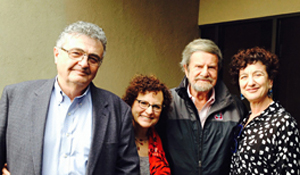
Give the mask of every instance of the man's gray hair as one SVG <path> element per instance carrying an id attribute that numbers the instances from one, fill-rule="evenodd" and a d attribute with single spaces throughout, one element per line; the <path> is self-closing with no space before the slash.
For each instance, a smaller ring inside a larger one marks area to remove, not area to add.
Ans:
<path id="1" fill-rule="evenodd" d="M 104 57 L 106 50 L 107 39 L 103 30 L 103 29 L 98 26 L 94 24 L 82 21 L 78 21 L 66 27 L 62 33 L 60 35 L 56 43 L 56 47 L 62 47 L 66 40 L 69 35 L 85 35 L 97 40 L 98 40 L 102 43 L 103 49 L 103 53 L 102 58 Z"/>
<path id="2" fill-rule="evenodd" d="M 213 41 L 206 39 L 195 39 L 186 46 L 182 54 L 182 60 L 180 63 L 183 73 L 184 71 L 184 65 L 189 66 L 191 56 L 194 52 L 201 51 L 210 53 L 216 55 L 218 58 L 218 70 L 220 70 L 222 66 L 222 63 L 223 59 L 222 54 L 219 48 Z"/>

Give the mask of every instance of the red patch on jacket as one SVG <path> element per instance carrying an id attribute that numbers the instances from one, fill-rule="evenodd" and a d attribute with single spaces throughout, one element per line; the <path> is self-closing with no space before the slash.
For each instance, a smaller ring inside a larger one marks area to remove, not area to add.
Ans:
<path id="1" fill-rule="evenodd" d="M 223 116 L 221 112 L 217 114 L 216 113 L 215 118 L 217 120 L 223 120 Z"/>

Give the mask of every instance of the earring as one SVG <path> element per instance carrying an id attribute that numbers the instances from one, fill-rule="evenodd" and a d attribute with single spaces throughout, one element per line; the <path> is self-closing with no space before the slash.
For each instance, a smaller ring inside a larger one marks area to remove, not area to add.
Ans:
<path id="1" fill-rule="evenodd" d="M 273 93 L 273 91 L 274 90 L 270 89 L 269 88 L 267 96 L 268 95 L 270 97 L 272 97 Z"/>
<path id="2" fill-rule="evenodd" d="M 246 98 L 242 95 L 244 94 L 240 94 L 241 101 L 242 100 L 244 100 Z"/>

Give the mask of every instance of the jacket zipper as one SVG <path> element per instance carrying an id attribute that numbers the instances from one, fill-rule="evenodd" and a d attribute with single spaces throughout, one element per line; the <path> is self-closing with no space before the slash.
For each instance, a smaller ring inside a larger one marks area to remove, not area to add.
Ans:
<path id="1" fill-rule="evenodd" d="M 200 117 L 198 111 L 195 112 L 197 112 L 196 114 L 198 121 L 198 130 L 197 128 L 198 134 L 197 133 L 199 141 L 198 143 L 199 143 L 198 148 L 199 150 L 200 148 L 200 152 L 198 149 L 198 164 L 199 175 L 202 175 L 202 161 L 201 157 L 203 149 L 202 150 L 203 142 L 203 129 L 202 127 L 201 137 L 200 136 L 201 124 Z M 201 138 L 201 142 L 200 139 L 200 137 Z"/>
<path id="2" fill-rule="evenodd" d="M 199 156 L 199 160 L 198 164 L 199 168 L 199 175 L 202 175 L 202 161 L 201 156 L 202 158 L 203 144 L 203 128 L 202 128 L 201 137 L 201 142 L 199 142 L 200 146 Z M 201 124 L 199 119 L 198 132 L 198 136 L 200 136 L 199 130 L 201 129 L 200 127 L 202 126 L 200 126 Z"/>

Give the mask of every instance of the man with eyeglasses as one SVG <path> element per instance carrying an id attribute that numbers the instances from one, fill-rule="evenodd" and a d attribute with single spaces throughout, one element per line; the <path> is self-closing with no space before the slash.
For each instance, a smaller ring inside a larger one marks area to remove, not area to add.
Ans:
<path id="1" fill-rule="evenodd" d="M 61 34 L 54 49 L 54 56 L 57 69 L 57 75 L 54 79 L 30 81 L 8 86 L 4 89 L 0 103 L 0 161 L 2 166 L 7 162 L 7 167 L 11 174 L 41 174 L 45 175 L 68 174 L 94 175 L 99 174 L 115 175 L 122 174 L 139 174 L 139 160 L 134 141 L 131 110 L 119 97 L 105 90 L 95 87 L 92 82 L 102 62 L 106 49 L 106 36 L 102 29 L 95 24 L 79 21 L 68 26 Z"/>
<path id="2" fill-rule="evenodd" d="M 157 128 L 161 135 L 161 137 L 170 166 L 172 175 L 228 175 L 231 155 L 232 134 L 233 129 L 239 121 L 242 116 L 244 116 L 247 111 L 242 103 L 238 99 L 231 95 L 223 82 L 218 79 L 218 74 L 221 68 L 222 62 L 222 55 L 220 50 L 216 44 L 210 40 L 204 39 L 196 39 L 187 45 L 182 54 L 181 66 L 185 76 L 181 83 L 178 87 L 171 90 L 173 97 L 171 105 L 172 110 L 168 115 L 166 120 L 160 120 Z"/>

